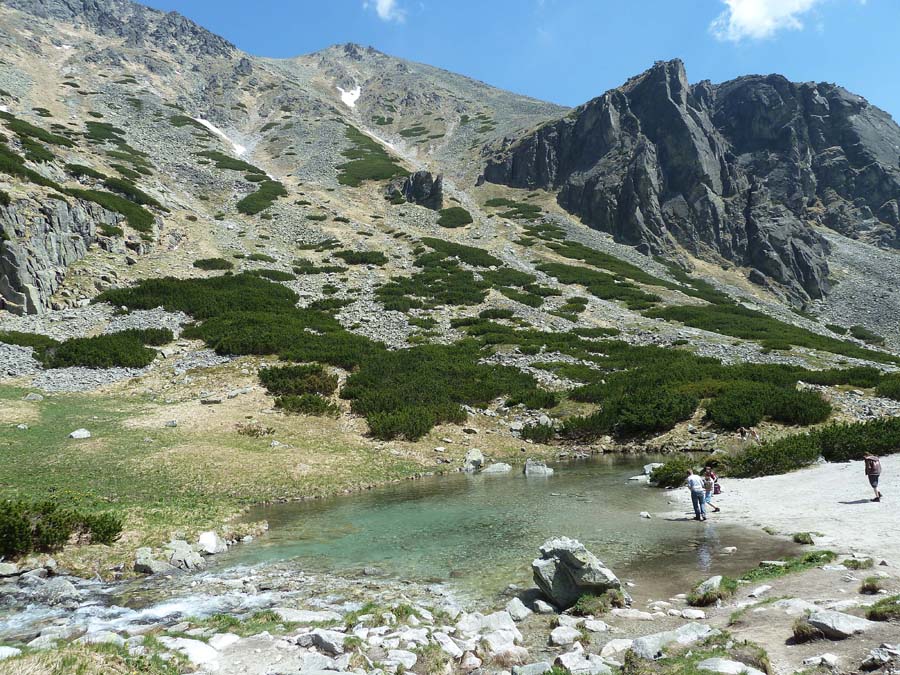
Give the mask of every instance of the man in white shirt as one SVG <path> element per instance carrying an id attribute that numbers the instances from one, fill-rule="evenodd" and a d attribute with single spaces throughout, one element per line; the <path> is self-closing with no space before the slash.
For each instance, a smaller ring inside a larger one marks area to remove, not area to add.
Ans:
<path id="1" fill-rule="evenodd" d="M 687 474 L 686 482 L 691 494 L 692 505 L 695 513 L 695 520 L 706 521 L 705 502 L 705 492 L 702 478 L 694 473 L 692 469 L 688 469 Z"/>

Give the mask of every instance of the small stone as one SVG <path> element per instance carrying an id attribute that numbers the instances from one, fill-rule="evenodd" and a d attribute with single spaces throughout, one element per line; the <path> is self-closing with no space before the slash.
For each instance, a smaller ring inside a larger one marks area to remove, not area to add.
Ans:
<path id="1" fill-rule="evenodd" d="M 17 648 L 6 646 L 0 646 L 0 661 L 17 656 L 21 654 L 21 650 Z"/>
<path id="2" fill-rule="evenodd" d="M 651 519 L 651 515 L 649 512 L 643 511 L 641 512 L 640 513 L 640 517 L 644 519 Z"/>
<path id="3" fill-rule="evenodd" d="M 623 653 L 632 647 L 633 641 L 632 639 L 617 638 L 609 641 L 605 644 L 601 650 L 600 655 L 605 658 L 610 657 L 615 657 Z"/>
<path id="4" fill-rule="evenodd" d="M 837 667 L 838 659 L 836 655 L 830 653 L 826 653 L 821 655 L 811 657 L 803 660 L 803 665 L 808 666 L 818 666 L 822 665 L 831 668 Z"/>
<path id="5" fill-rule="evenodd" d="M 44 397 L 40 394 L 32 392 L 24 396 L 22 400 L 29 402 L 39 402 L 44 400 Z"/>
<path id="6" fill-rule="evenodd" d="M 91 432 L 83 428 L 81 428 L 74 431 L 69 434 L 69 438 L 76 439 L 84 439 L 91 438 Z"/>
<path id="7" fill-rule="evenodd" d="M 681 613 L 682 618 L 690 620 L 704 620 L 706 616 L 705 612 L 701 610 L 692 608 L 687 608 L 689 609 L 684 609 Z"/>
<path id="8" fill-rule="evenodd" d="M 750 598 L 760 598 L 773 588 L 771 585 L 765 585 L 765 584 L 757 587 L 752 590 L 749 595 Z"/>
<path id="9" fill-rule="evenodd" d="M 507 604 L 505 608 L 514 621 L 518 622 L 523 620 L 533 613 L 532 611 L 526 607 L 522 601 L 518 598 L 512 598 Z"/>
<path id="10" fill-rule="evenodd" d="M 178 426 L 178 424 L 177 420 L 172 419 L 174 420 L 170 420 L 165 423 L 165 427 L 170 428 L 174 428 Z"/>
<path id="11" fill-rule="evenodd" d="M 542 600 L 539 599 L 534 601 L 533 606 L 535 613 L 540 614 L 555 614 L 557 611 L 552 605 Z"/>
<path id="12" fill-rule="evenodd" d="M 550 637 L 550 644 L 558 646 L 567 646 L 581 639 L 581 635 L 580 631 L 574 628 L 566 626 L 560 626 L 552 630 Z"/>

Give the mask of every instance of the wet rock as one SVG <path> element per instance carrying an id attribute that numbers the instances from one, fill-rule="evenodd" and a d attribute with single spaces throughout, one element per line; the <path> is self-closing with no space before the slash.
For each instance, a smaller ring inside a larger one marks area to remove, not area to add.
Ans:
<path id="1" fill-rule="evenodd" d="M 283 621 L 300 624 L 315 624 L 340 621 L 342 617 L 339 613 L 327 610 L 317 611 L 295 609 L 276 607 L 271 610 Z"/>
<path id="2" fill-rule="evenodd" d="M 125 639 L 116 633 L 109 631 L 98 631 L 100 632 L 90 633 L 79 638 L 75 641 L 82 644 L 90 644 L 94 645 L 107 644 L 118 646 L 120 647 L 125 645 Z"/>
<path id="3" fill-rule="evenodd" d="M 149 547 L 142 547 L 137 550 L 135 555 L 134 570 L 139 573 L 151 575 L 156 574 L 165 574 L 177 571 L 176 568 L 167 562 L 159 560 L 153 558 L 152 551 Z"/>
<path id="4" fill-rule="evenodd" d="M 540 548 L 541 557 L 533 561 L 532 566 L 534 581 L 543 593 L 557 606 L 565 609 L 571 607 L 584 594 L 601 595 L 610 589 L 621 589 L 621 583 L 612 571 L 605 566 L 577 540 L 562 537 L 548 540 Z"/>
<path id="5" fill-rule="evenodd" d="M 227 543 L 214 531 L 207 531 L 200 534 L 198 540 L 198 544 L 202 552 L 211 555 L 223 553 L 227 550 Z"/>
<path id="6" fill-rule="evenodd" d="M 51 605 L 60 605 L 72 601 L 76 601 L 79 597 L 78 591 L 72 583 L 61 577 L 56 577 L 41 584 L 38 588 L 35 594 L 35 598 L 41 602 Z"/>
<path id="7" fill-rule="evenodd" d="M 192 570 L 199 569 L 205 566 L 205 562 L 199 552 L 187 542 L 183 540 L 171 540 L 165 547 L 169 562 L 174 567 L 185 570 Z"/>
<path id="8" fill-rule="evenodd" d="M 491 464 L 482 470 L 482 474 L 498 474 L 509 473 L 512 469 L 511 465 L 504 463 L 500 462 L 496 462 Z"/>
<path id="9" fill-rule="evenodd" d="M 478 449 L 472 448 L 465 454 L 463 470 L 470 473 L 473 473 L 481 469 L 484 464 L 485 460 L 483 453 Z"/>
<path id="10" fill-rule="evenodd" d="M 690 623 L 673 630 L 646 636 L 635 639 L 631 647 L 632 651 L 641 658 L 651 660 L 660 658 L 665 647 L 672 644 L 685 645 L 692 644 L 711 635 L 714 631 L 708 625 L 696 623 Z"/>
<path id="11" fill-rule="evenodd" d="M 697 666 L 698 670 L 708 671 L 725 675 L 765 675 L 764 673 L 741 662 L 720 658 L 711 658 L 700 662 Z"/>
<path id="12" fill-rule="evenodd" d="M 875 627 L 877 623 L 839 612 L 826 610 L 819 610 L 810 614 L 807 620 L 814 627 L 823 633 L 825 637 L 834 640 L 842 640 L 867 631 Z"/>
<path id="13" fill-rule="evenodd" d="M 551 467 L 547 467 L 545 463 L 537 460 L 527 459 L 523 471 L 526 476 L 531 477 L 548 477 L 553 475 L 554 471 Z"/>

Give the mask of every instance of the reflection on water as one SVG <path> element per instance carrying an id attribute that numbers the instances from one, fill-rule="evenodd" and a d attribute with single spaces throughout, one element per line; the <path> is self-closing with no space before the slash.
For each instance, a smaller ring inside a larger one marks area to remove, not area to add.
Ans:
<path id="1" fill-rule="evenodd" d="M 451 579 L 462 590 L 482 594 L 496 593 L 510 583 L 530 584 L 530 563 L 541 543 L 553 535 L 577 538 L 622 576 L 634 578 L 646 593 L 673 593 L 710 572 L 732 573 L 754 565 L 761 558 L 783 555 L 789 545 L 735 527 L 698 523 L 686 518 L 664 516 L 673 509 L 663 491 L 627 481 L 640 472 L 647 458 L 606 458 L 561 466 L 552 478 L 528 479 L 517 471 L 506 475 L 458 475 L 399 484 L 360 494 L 313 502 L 285 504 L 253 509 L 248 520 L 268 519 L 271 531 L 252 545 L 236 547 L 220 558 L 219 565 L 250 564 L 273 560 L 296 559 L 306 568 L 340 572 L 355 572 L 364 567 L 377 567 L 382 573 L 419 581 Z M 720 552 L 723 546 L 738 546 L 738 553 L 727 557 Z M 641 519 L 641 510 L 655 514 L 652 519 Z"/>

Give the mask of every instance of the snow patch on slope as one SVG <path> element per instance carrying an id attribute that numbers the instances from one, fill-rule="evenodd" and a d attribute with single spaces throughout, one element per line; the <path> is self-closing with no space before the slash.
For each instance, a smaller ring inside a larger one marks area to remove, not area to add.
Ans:
<path id="1" fill-rule="evenodd" d="M 199 117 L 194 119 L 223 140 L 231 145 L 235 153 L 240 156 L 245 154 L 248 151 L 246 147 L 237 143 L 227 136 L 224 132 L 207 120 Z"/>
<path id="2" fill-rule="evenodd" d="M 361 87 L 358 86 L 351 90 L 345 90 L 340 87 L 336 87 L 340 93 L 342 102 L 350 108 L 355 108 L 356 103 L 361 95 Z"/>

